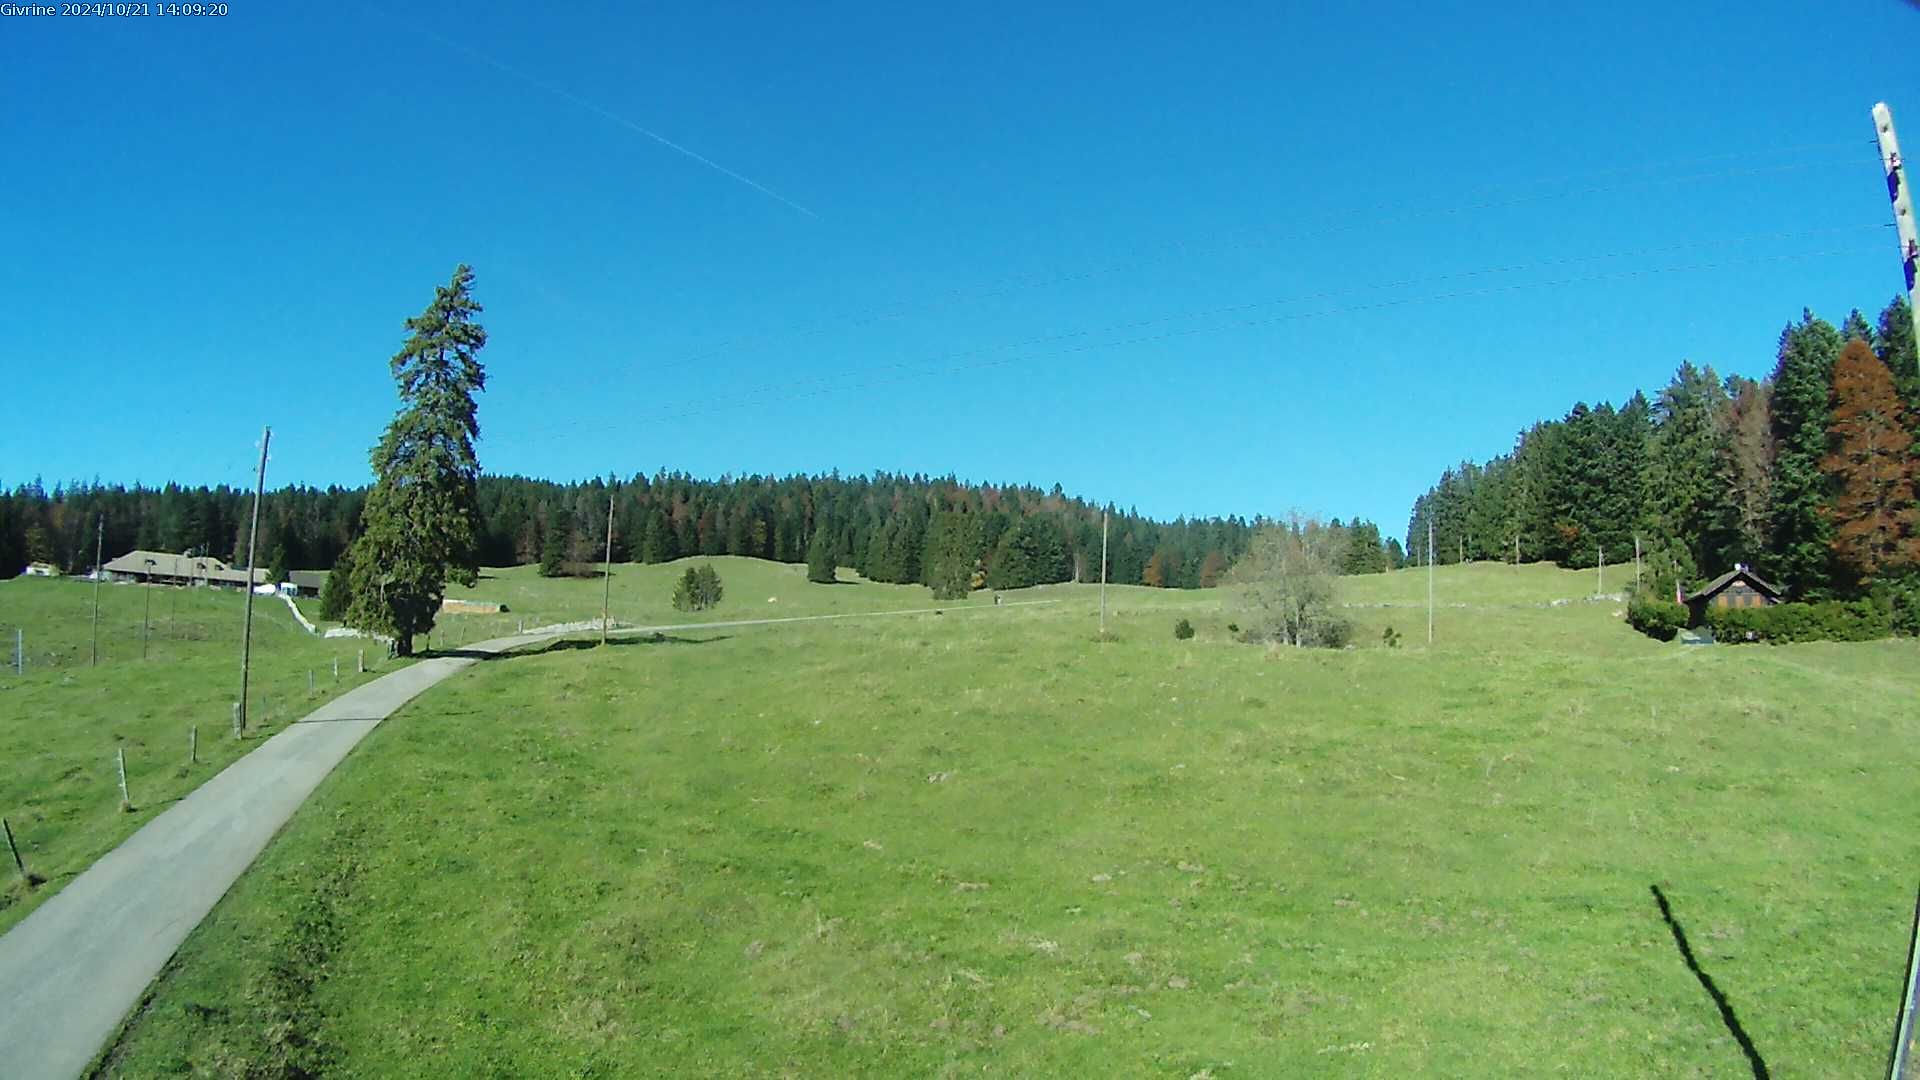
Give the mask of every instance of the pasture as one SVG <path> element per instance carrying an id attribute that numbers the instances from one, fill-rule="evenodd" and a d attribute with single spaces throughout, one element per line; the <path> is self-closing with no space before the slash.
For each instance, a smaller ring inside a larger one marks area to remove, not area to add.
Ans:
<path id="1" fill-rule="evenodd" d="M 104 1062 L 107 1075 L 229 1075 L 247 1068 L 349 1075 L 1081 1075 L 1752 1075 L 1855 1075 L 1883 1068 L 1903 968 L 1918 844 L 1907 834 L 1920 654 L 1914 643 L 1692 648 L 1654 643 L 1621 625 L 1612 602 L 1547 603 L 1592 592 L 1592 574 L 1487 565 L 1440 570 L 1440 640 L 1425 648 L 1423 609 L 1356 606 L 1356 649 L 1270 650 L 1232 642 L 1216 594 L 1110 589 L 1111 643 L 1097 643 L 1093 587 L 1029 589 L 1057 605 L 994 609 L 980 596 L 941 615 L 683 631 L 596 648 L 572 640 L 477 668 L 406 707 L 363 742 L 190 939 Z M 1355 603 L 1401 605 L 1425 600 L 1424 570 L 1344 583 Z M 784 572 L 783 615 L 853 587 L 816 586 Z M 730 602 L 766 605 L 726 569 Z M 1195 640 L 1173 640 L 1178 615 L 1197 623 Z"/>
<path id="2" fill-rule="evenodd" d="M 98 665 L 90 664 L 94 587 L 88 582 L 23 577 L 0 583 L 0 656 L 7 662 L 0 669 L 0 812 L 10 824 L 31 873 L 46 880 L 29 889 L 5 857 L 7 885 L 0 893 L 0 932 L 13 925 L 39 903 L 154 816 L 264 738 L 337 694 L 394 667 L 379 644 L 357 639 L 324 640 L 306 633 L 277 598 L 256 597 L 248 738 L 232 738 L 231 705 L 238 697 L 244 595 L 236 592 L 102 584 L 99 591 Z M 115 751 L 124 751 L 133 811 L 121 811 Z M 24 673 L 15 674 L 13 645 L 16 626 L 26 641 Z M 365 648 L 369 673 L 357 675 L 357 653 Z M 187 760 L 197 725 L 197 764 Z"/>

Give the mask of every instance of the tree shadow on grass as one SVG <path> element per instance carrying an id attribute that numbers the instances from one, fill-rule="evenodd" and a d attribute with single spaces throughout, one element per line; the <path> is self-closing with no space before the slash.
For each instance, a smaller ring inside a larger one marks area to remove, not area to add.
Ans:
<path id="1" fill-rule="evenodd" d="M 602 642 L 596 637 L 571 637 L 554 639 L 531 646 L 498 653 L 469 653 L 480 659 L 494 660 L 543 655 L 563 651 L 589 650 L 599 648 Z M 609 647 L 668 645 L 701 645 L 729 640 L 731 635 L 717 635 L 701 638 L 662 634 L 613 636 L 605 642 Z"/>
<path id="2" fill-rule="evenodd" d="M 1726 996 L 1700 967 L 1683 930 L 1674 917 L 1669 901 L 1659 886 L 1650 885 L 1650 890 L 1659 908 L 1661 916 L 1671 933 L 1687 967 L 1702 985 L 1719 1011 L 1723 1024 L 1736 1041 L 1745 1055 L 1756 1080 L 1770 1080 L 1770 1071 L 1749 1035 L 1741 1024 Z"/>

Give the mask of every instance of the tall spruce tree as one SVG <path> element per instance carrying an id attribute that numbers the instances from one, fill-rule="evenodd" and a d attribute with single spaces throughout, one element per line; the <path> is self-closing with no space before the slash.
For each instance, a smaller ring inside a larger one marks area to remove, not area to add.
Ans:
<path id="1" fill-rule="evenodd" d="M 1916 349 L 1911 309 L 1905 296 L 1895 296 L 1879 316 L 1877 329 L 1873 341 L 1878 355 L 1890 370 L 1897 390 L 1901 395 L 1911 417 L 1920 421 L 1920 367 L 1920 350 Z"/>
<path id="2" fill-rule="evenodd" d="M 1781 334 L 1777 364 L 1772 377 L 1772 420 L 1776 446 L 1772 475 L 1771 545 L 1767 567 L 1797 597 L 1825 595 L 1833 571 L 1832 522 L 1828 509 L 1827 478 L 1820 465 L 1827 453 L 1832 370 L 1843 343 L 1836 328 L 1806 311 L 1799 325 L 1789 325 Z"/>
<path id="3" fill-rule="evenodd" d="M 837 580 L 836 560 L 830 530 L 821 526 L 825 523 L 818 522 L 806 552 L 807 576 L 809 582 L 831 584 Z"/>
<path id="4" fill-rule="evenodd" d="M 477 580 L 476 539 L 479 533 L 475 491 L 480 468 L 474 446 L 479 431 L 475 395 L 484 390 L 486 377 L 478 356 L 488 337 L 476 317 L 483 309 L 472 297 L 473 271 L 462 263 L 424 311 L 404 324 L 410 336 L 390 364 L 402 405 L 370 456 L 376 479 L 362 514 L 364 530 L 353 553 L 353 594 L 347 621 L 356 627 L 391 636 L 398 655 L 412 655 L 414 638 L 431 630 L 448 582 L 471 585 Z"/>
<path id="5" fill-rule="evenodd" d="M 1649 457 L 1649 491 L 1654 531 L 1664 549 L 1668 540 L 1677 541 L 1685 558 L 1676 573 L 1687 580 L 1715 564 L 1727 541 L 1721 533 L 1723 498 L 1717 474 L 1727 436 L 1726 412 L 1730 406 L 1725 389 L 1711 367 L 1703 369 L 1684 362 L 1655 403 L 1656 426 Z"/>
<path id="6" fill-rule="evenodd" d="M 941 511 L 934 515 L 926 534 L 925 553 L 926 582 L 937 600 L 963 600 L 972 589 L 974 571 L 979 558 L 979 515 L 956 511 Z"/>

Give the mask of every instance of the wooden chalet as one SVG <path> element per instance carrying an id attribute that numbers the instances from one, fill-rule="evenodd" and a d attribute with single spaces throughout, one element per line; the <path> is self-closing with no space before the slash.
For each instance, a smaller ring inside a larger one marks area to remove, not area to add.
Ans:
<path id="1" fill-rule="evenodd" d="M 1696 626 L 1703 622 L 1708 608 L 1745 608 L 1769 606 L 1784 601 L 1784 591 L 1762 580 L 1744 564 L 1737 564 L 1734 568 L 1686 596 L 1684 601 L 1690 612 L 1690 622 Z"/>

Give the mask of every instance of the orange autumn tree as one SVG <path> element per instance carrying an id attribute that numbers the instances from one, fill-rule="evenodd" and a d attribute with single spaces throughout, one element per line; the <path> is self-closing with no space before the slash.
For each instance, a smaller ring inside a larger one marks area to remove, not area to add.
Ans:
<path id="1" fill-rule="evenodd" d="M 1865 342 L 1855 337 L 1842 351 L 1833 370 L 1829 452 L 1820 464 L 1832 482 L 1833 498 L 1831 512 L 1836 528 L 1832 545 L 1839 562 L 1865 581 L 1891 567 L 1920 562 L 1920 538 L 1915 535 L 1915 471 L 1905 413 L 1888 368 Z"/>

